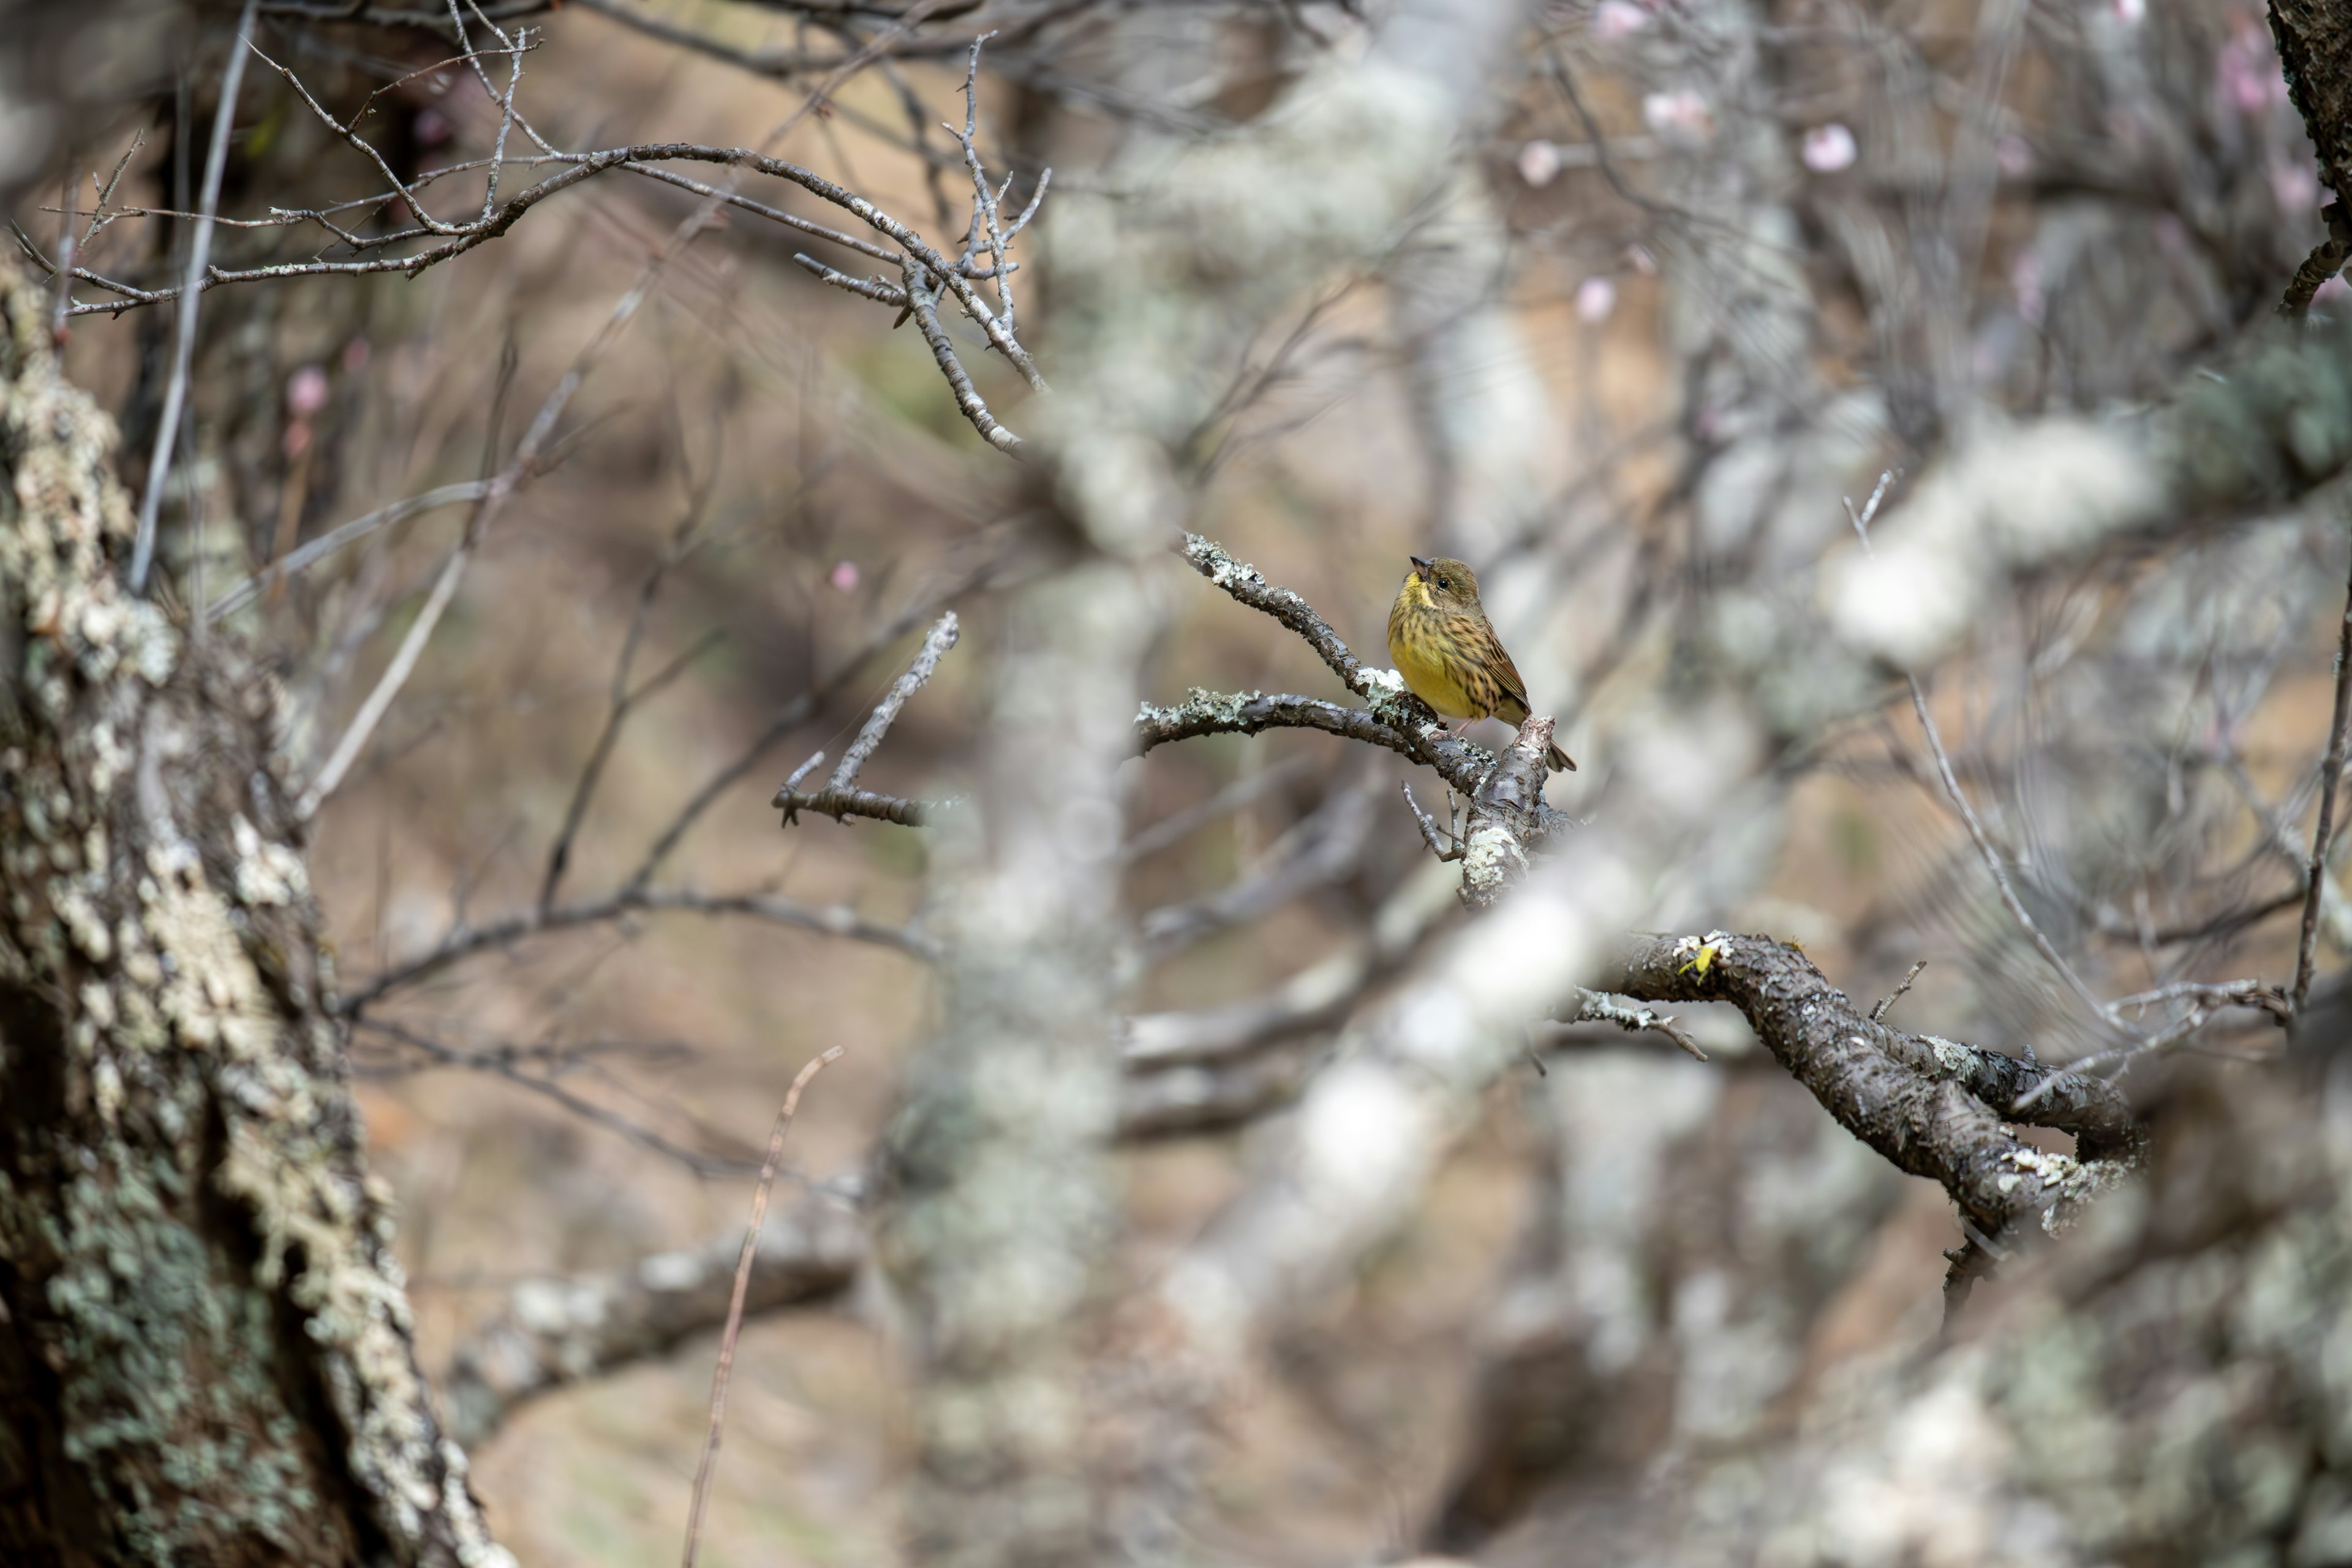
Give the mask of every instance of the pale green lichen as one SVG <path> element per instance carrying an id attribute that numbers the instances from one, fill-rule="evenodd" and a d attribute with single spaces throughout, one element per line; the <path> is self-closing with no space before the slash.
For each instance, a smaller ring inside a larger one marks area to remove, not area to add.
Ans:
<path id="1" fill-rule="evenodd" d="M 313 935 L 301 857 L 255 817 L 218 805 L 275 786 L 251 771 L 269 751 L 264 716 L 217 707 L 161 609 L 126 594 L 111 569 L 131 530 L 128 502 L 105 470 L 112 426 L 56 373 L 40 292 L 0 263 L 0 610 L 13 624 L 20 667 L 0 672 L 0 878 L 8 889 L 0 974 L 26 1017 L 51 1018 L 69 1053 L 62 1114 L 26 1133 L 47 1152 L 39 1180 L 0 1170 L 0 1249 L 38 1295 L 17 1300 L 56 1346 L 61 1449 L 100 1506 L 110 1539 L 75 1543 L 107 1562 L 208 1563 L 232 1541 L 289 1556 L 347 1558 L 359 1539 L 377 1540 L 386 1563 L 505 1564 L 465 1489 L 463 1456 L 438 1436 L 417 1370 L 384 1193 L 363 1179 L 353 1114 L 333 1068 L 339 1046 L 312 998 Z M 306 1383 L 322 1389 L 333 1418 L 306 1441 Z M 372 1519 L 349 1518 L 344 1499 L 354 1486 Z M 7 1040 L 0 1068 L 20 1061 L 21 1037 Z M 224 1199 L 240 1218 L 225 1231 L 217 1221 Z M 322 1451 L 341 1473 L 313 1475 Z M 209 869 L 200 842 L 226 865 Z"/>

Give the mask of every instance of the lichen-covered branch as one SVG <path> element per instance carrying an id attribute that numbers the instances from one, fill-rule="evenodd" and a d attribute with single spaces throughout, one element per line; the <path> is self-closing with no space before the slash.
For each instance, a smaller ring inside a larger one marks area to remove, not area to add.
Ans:
<path id="1" fill-rule="evenodd" d="M 584 1275 L 527 1280 L 509 1290 L 504 1305 L 458 1346 L 443 1386 L 455 1434 L 468 1445 L 483 1441 L 520 1403 L 565 1384 L 605 1374 L 622 1364 L 666 1352 L 685 1338 L 726 1321 L 742 1237 L 731 1231 L 698 1247 L 650 1256 L 629 1267 Z M 744 1310 L 751 1315 L 833 1300 L 848 1288 L 867 1255 L 864 1226 L 844 1204 L 814 1194 L 767 1219 L 753 1257 Z"/>
<path id="2" fill-rule="evenodd" d="M 2103 1080 L 1889 1027 L 1861 1012 L 1795 948 L 1774 939 L 1715 932 L 1704 937 L 1644 937 L 1628 943 L 1602 986 L 1647 1001 L 1727 1001 L 1740 1008 L 1768 1049 L 1843 1126 L 1901 1169 L 1941 1183 L 1980 1237 L 1975 1247 L 2001 1248 L 2032 1221 L 2054 1234 L 2140 1158 L 2142 1141 L 2123 1095 Z M 2046 1153 L 2021 1141 L 2002 1124 L 2009 1121 L 2049 1127 L 2077 1137 L 2074 1156 Z"/>
<path id="3" fill-rule="evenodd" d="M 217 638 L 200 648 L 118 576 L 133 546 L 133 516 L 110 470 L 111 425 L 61 374 L 51 347 L 49 300 L 14 258 L 0 259 L 0 868 L 10 896 L 0 911 L 0 1551 L 12 1562 L 362 1562 L 486 1568 L 512 1561 L 491 1541 L 467 1485 L 463 1451 L 442 1434 L 418 1373 L 385 1191 L 369 1176 L 342 1064 L 290 789 L 275 764 L 266 689 Z"/>

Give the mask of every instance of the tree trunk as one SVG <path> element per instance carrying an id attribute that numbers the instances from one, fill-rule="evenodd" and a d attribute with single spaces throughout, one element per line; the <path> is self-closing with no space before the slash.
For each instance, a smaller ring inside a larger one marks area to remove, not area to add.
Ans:
<path id="1" fill-rule="evenodd" d="M 111 423 L 58 372 L 45 291 L 10 258 L 0 265 L 0 1559 L 11 1564 L 505 1563 L 466 1487 L 463 1452 L 441 1435 L 417 1368 L 385 1193 L 367 1176 L 338 1035 L 321 1005 L 331 985 L 288 788 L 272 758 L 272 688 L 218 639 L 197 643 L 161 603 L 133 599 L 115 574 L 131 546 L 131 510 L 110 470 Z"/>

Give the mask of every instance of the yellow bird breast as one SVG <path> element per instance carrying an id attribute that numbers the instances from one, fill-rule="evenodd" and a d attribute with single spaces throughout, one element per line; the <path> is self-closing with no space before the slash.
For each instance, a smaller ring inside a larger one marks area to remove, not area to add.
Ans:
<path id="1" fill-rule="evenodd" d="M 1472 696 L 1455 675 L 1456 667 L 1444 658 L 1438 646 L 1415 635 L 1416 629 L 1409 622 L 1422 617 L 1409 616 L 1398 617 L 1403 623 L 1392 628 L 1388 647 L 1400 675 L 1412 692 L 1442 716 L 1458 720 L 1487 717 L 1488 709 Z"/>

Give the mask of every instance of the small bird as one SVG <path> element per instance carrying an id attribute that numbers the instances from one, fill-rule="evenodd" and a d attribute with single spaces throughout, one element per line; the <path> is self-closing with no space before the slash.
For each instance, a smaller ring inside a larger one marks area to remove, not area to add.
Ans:
<path id="1" fill-rule="evenodd" d="M 1390 613 L 1387 634 L 1391 655 L 1408 689 L 1443 716 L 1467 721 L 1494 716 L 1516 726 L 1525 721 L 1530 711 L 1523 680 L 1484 612 L 1475 574 L 1460 560 L 1414 557 Z M 1555 743 L 1547 757 L 1551 771 L 1574 771 L 1576 763 Z"/>

